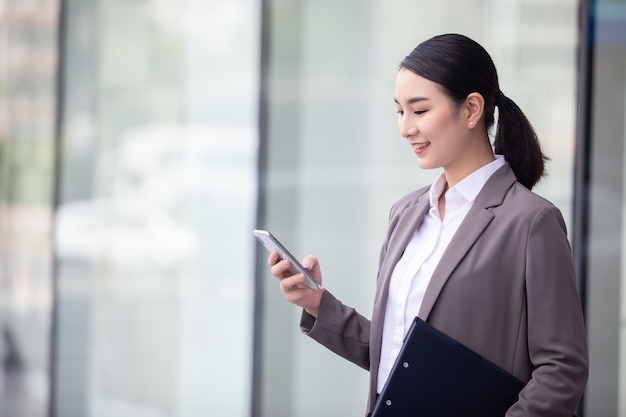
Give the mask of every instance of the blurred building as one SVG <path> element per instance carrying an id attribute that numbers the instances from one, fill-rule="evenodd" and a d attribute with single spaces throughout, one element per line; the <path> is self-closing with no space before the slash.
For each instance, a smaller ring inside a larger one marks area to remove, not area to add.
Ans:
<path id="1" fill-rule="evenodd" d="M 0 417 L 288 417 L 363 415 L 369 376 L 298 333 L 299 310 L 283 301 L 251 231 L 258 226 L 269 228 L 300 257 L 313 252 L 321 259 L 327 288 L 368 316 L 372 306 L 378 254 L 391 204 L 405 192 L 430 182 L 436 173 L 420 171 L 396 129 L 393 84 L 398 63 L 419 42 L 438 33 L 459 32 L 476 39 L 489 50 L 499 70 L 502 90 L 519 104 L 535 126 L 550 161 L 549 174 L 535 190 L 560 206 L 568 224 L 587 320 L 591 360 L 590 379 L 581 409 L 585 416 L 626 416 L 626 263 L 626 123 L 626 3 L 622 1 L 526 0 L 409 1 L 393 0 L 0 0 Z"/>

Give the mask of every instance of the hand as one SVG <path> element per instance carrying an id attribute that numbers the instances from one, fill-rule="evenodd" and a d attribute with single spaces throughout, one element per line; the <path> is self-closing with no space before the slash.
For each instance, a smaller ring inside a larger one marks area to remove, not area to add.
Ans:
<path id="1" fill-rule="evenodd" d="M 278 251 L 273 251 L 268 258 L 268 263 L 271 267 L 271 272 L 279 281 L 280 290 L 287 301 L 293 304 L 304 308 L 307 313 L 317 318 L 322 297 L 325 288 L 315 289 L 311 289 L 304 284 L 306 277 L 302 272 L 292 276 L 287 270 L 290 266 L 290 261 L 286 260 L 279 260 Z M 308 256 L 303 259 L 302 264 L 321 285 L 322 281 L 318 259 L 313 256 Z"/>

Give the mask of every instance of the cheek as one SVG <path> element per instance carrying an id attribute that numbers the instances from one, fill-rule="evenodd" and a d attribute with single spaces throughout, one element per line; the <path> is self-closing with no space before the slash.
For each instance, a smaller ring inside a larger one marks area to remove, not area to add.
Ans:
<path id="1" fill-rule="evenodd" d="M 453 129 L 453 125 L 452 120 L 450 116 L 444 113 L 445 114 L 433 114 L 429 119 L 424 121 L 422 128 L 422 132 L 426 135 L 434 137 L 446 136 Z"/>

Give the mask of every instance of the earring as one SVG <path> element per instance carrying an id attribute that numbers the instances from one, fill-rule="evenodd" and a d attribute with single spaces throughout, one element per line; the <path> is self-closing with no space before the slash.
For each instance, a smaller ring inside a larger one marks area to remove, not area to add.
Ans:
<path id="1" fill-rule="evenodd" d="M 470 126 L 474 126 L 474 122 L 472 120 L 470 123 Z"/>

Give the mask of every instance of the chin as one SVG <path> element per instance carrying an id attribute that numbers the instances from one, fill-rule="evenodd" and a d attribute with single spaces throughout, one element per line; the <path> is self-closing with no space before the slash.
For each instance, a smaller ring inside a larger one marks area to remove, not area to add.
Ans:
<path id="1" fill-rule="evenodd" d="M 425 159 L 422 159 L 418 158 L 418 166 L 422 169 L 434 169 L 439 167 L 439 165 L 435 164 L 432 163 Z"/>

